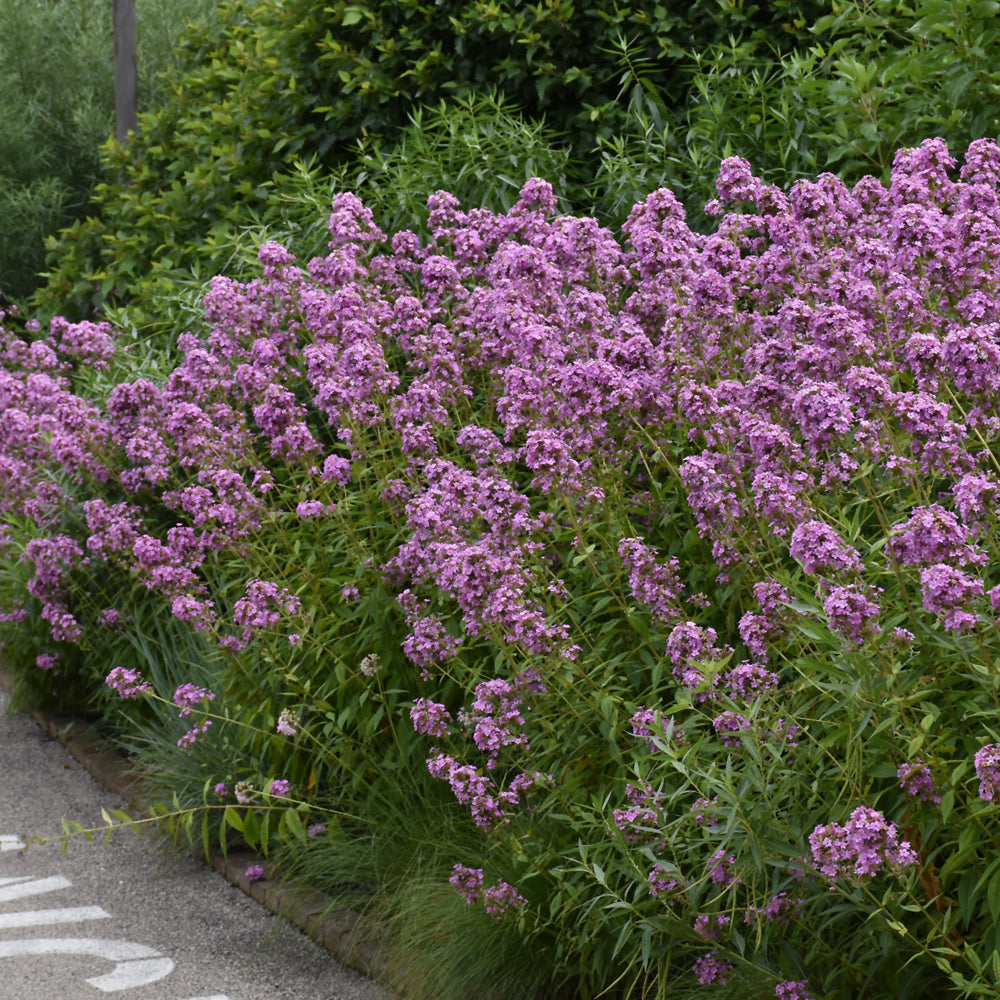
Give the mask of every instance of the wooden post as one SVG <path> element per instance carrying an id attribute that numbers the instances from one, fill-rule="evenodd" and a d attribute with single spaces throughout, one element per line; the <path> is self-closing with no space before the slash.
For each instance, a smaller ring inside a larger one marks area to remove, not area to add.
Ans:
<path id="1" fill-rule="evenodd" d="M 113 0 L 114 62 L 115 101 L 116 111 L 116 137 L 119 141 L 126 142 L 127 132 L 137 130 L 138 120 L 137 43 L 137 33 L 135 9 L 135 0 Z"/>

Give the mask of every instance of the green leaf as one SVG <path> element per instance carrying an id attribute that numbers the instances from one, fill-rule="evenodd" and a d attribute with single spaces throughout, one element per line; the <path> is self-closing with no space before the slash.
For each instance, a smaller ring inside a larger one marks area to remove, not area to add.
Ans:
<path id="1" fill-rule="evenodd" d="M 224 812 L 223 817 L 224 822 L 238 831 L 243 833 L 244 825 L 244 820 L 239 810 L 233 806 L 227 806 Z"/>
<path id="2" fill-rule="evenodd" d="M 992 921 L 995 924 L 1000 923 L 1000 866 L 994 873 L 990 881 L 987 893 L 987 899 Z"/>

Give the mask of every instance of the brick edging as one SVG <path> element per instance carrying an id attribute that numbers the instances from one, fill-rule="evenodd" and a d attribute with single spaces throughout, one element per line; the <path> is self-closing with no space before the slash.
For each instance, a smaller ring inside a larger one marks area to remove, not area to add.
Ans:
<path id="1" fill-rule="evenodd" d="M 377 980 L 385 968 L 384 945 L 373 922 L 354 910 L 336 907 L 331 899 L 319 891 L 300 889 L 284 881 L 271 862 L 246 849 L 229 851 L 226 856 L 214 851 L 207 859 L 199 842 L 190 850 L 193 856 L 214 868 L 232 884 L 276 914 L 300 927 L 310 938 L 328 950 L 343 964 Z M 106 789 L 123 798 L 131 807 L 149 794 L 141 776 L 134 771 L 128 759 L 94 732 L 87 724 L 68 716 L 33 708 L 25 710 L 48 735 L 62 743 L 77 761 Z M 6 664 L 0 663 L 0 685 L 10 694 L 16 685 L 16 676 Z M 246 877 L 246 868 L 255 864 L 264 867 L 266 877 L 252 881 Z"/>

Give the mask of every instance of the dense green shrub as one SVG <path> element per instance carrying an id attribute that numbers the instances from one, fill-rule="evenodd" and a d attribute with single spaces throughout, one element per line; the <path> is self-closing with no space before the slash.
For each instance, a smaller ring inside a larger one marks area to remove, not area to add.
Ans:
<path id="1" fill-rule="evenodd" d="M 616 226 L 647 191 L 667 183 L 690 208 L 696 229 L 709 225 L 699 209 L 712 195 L 711 180 L 723 156 L 738 154 L 751 158 L 765 178 L 790 180 L 830 168 L 851 179 L 870 169 L 885 175 L 893 149 L 934 134 L 960 144 L 997 132 L 996 7 L 982 0 L 930 0 L 913 8 L 886 0 L 753 8 L 697 3 L 679 13 L 662 5 L 467 5 L 456 10 L 423 3 L 335 4 L 326 9 L 300 1 L 280 4 L 233 0 L 220 8 L 214 29 L 185 38 L 182 65 L 170 86 L 171 100 L 143 118 L 141 135 L 129 149 L 106 147 L 103 158 L 109 182 L 97 191 L 96 217 L 78 222 L 51 246 L 49 286 L 36 305 L 43 314 L 64 310 L 81 317 L 106 304 L 139 299 L 146 285 L 160 302 L 169 284 L 227 267 L 226 245 L 239 228 L 279 226 L 289 221 L 283 180 L 296 158 L 311 163 L 317 180 L 325 170 L 348 186 L 366 186 L 390 164 L 408 190 L 372 201 L 376 210 L 421 205 L 431 190 L 452 185 L 454 169 L 433 159 L 438 137 L 422 143 L 413 121 L 447 133 L 442 109 L 462 120 L 474 106 L 476 127 L 498 135 L 516 119 L 547 122 L 545 158 L 565 158 L 563 193 L 571 204 Z M 479 174 L 487 177 L 507 167 L 490 164 L 488 146 L 468 153 L 482 157 Z M 470 99 L 490 87 L 498 111 Z M 517 124 L 499 154 L 502 161 L 520 138 Z M 161 322 L 139 309 L 138 324 Z"/>
<path id="2" fill-rule="evenodd" d="M 621 127 L 619 37 L 651 70 L 658 92 L 671 107 L 685 105 L 681 68 L 686 53 L 731 35 L 770 39 L 783 48 L 805 35 L 806 18 L 793 16 L 803 5 L 784 2 L 751 8 L 702 0 L 679 9 L 655 3 L 570 5 L 553 0 L 533 6 L 511 1 L 446 5 L 415 0 L 319 5 L 303 0 L 230 0 L 220 5 L 214 26 L 184 39 L 184 68 L 173 77 L 171 100 L 142 117 L 139 136 L 126 148 L 108 145 L 103 153 L 109 181 L 97 190 L 95 217 L 79 222 L 51 246 L 49 283 L 36 308 L 84 316 L 110 300 L 134 299 L 149 276 L 178 276 L 203 265 L 210 273 L 224 264 L 212 245 L 224 233 L 268 212 L 275 177 L 298 157 L 330 169 L 354 160 L 359 143 L 374 156 L 379 145 L 393 141 L 422 103 L 437 108 L 444 99 L 462 102 L 492 90 L 511 112 L 548 123 L 572 155 L 569 193 L 588 197 L 580 184 L 593 176 L 588 161 L 598 136 L 608 136 Z M 412 180 L 423 197 L 449 179 L 434 172 Z"/>
<path id="3" fill-rule="evenodd" d="M 24 299 L 37 287 L 45 262 L 44 239 L 86 212 L 95 183 L 104 175 L 98 148 L 114 130 L 113 45 L 110 5 L 104 0 L 57 0 L 40 4 L 31 0 L 6 0 L 0 6 L 0 219 L 0 301 Z M 161 100 L 160 74 L 168 64 L 186 18 L 207 11 L 212 5 L 191 0 L 138 0 L 140 100 L 144 108 Z"/>
<path id="4" fill-rule="evenodd" d="M 1000 69 L 995 56 L 1000 48 L 1000 5 L 990 0 L 934 0 L 910 5 L 888 0 L 861 0 L 830 5 L 833 11 L 810 22 L 808 39 L 783 52 L 764 43 L 734 39 L 692 51 L 683 76 L 684 104 L 679 107 L 661 91 L 657 67 L 622 45 L 623 95 L 628 101 L 627 121 L 617 134 L 601 139 L 602 160 L 594 187 L 594 200 L 609 220 L 620 221 L 632 202 L 664 182 L 693 210 L 692 223 L 702 231 L 709 225 L 699 208 L 714 196 L 713 181 L 718 164 L 728 155 L 746 156 L 765 179 L 784 184 L 829 169 L 850 182 L 869 172 L 887 178 L 895 150 L 936 135 L 959 147 L 979 138 L 1000 135 Z"/>

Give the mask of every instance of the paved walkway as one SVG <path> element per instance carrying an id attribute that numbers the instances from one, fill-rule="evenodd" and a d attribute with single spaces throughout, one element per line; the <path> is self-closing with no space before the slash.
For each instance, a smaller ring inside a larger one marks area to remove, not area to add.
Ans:
<path id="1" fill-rule="evenodd" d="M 112 995 L 128 1000 L 388 1000 L 389 994 L 362 975 L 346 968 L 293 925 L 278 919 L 212 869 L 185 854 L 166 855 L 151 836 L 122 831 L 108 844 L 74 837 L 65 856 L 57 844 L 34 846 L 20 854 L 20 839 L 38 833 L 58 835 L 63 815 L 89 826 L 101 824 L 101 808 L 122 808 L 122 800 L 101 788 L 58 742 L 45 735 L 30 717 L 6 714 L 7 696 L 0 691 L 0 1000 L 84 1000 Z"/>

